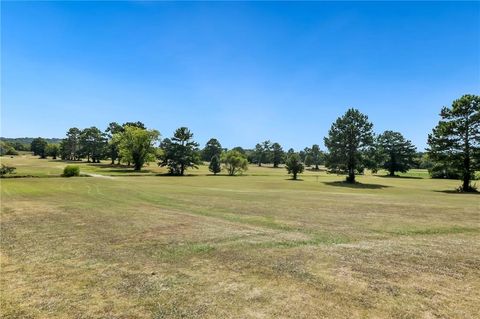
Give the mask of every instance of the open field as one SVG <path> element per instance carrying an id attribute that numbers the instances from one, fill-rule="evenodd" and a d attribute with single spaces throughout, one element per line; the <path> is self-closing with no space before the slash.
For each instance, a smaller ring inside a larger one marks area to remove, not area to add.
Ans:
<path id="1" fill-rule="evenodd" d="M 368 175 L 358 177 L 360 185 L 350 186 L 338 182 L 344 177 L 310 171 L 300 176 L 302 181 L 289 181 L 284 169 L 250 167 L 246 177 L 208 176 L 206 166 L 186 177 L 154 176 L 166 172 L 153 164 L 137 177 L 131 170 L 81 163 L 81 172 L 110 176 L 104 177 L 60 178 L 64 162 L 21 156 L 1 159 L 3 163 L 17 167 L 17 174 L 50 177 L 1 179 L 1 310 L 3 318 L 383 318 L 477 318 L 480 308 L 480 195 L 452 193 L 459 181 L 428 179 L 425 171 L 414 171 L 403 179 Z"/>

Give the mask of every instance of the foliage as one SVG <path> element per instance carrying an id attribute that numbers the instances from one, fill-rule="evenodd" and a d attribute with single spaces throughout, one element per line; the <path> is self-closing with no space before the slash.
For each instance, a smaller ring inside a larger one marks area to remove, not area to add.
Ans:
<path id="1" fill-rule="evenodd" d="M 318 144 L 314 144 L 313 146 L 312 144 L 312 148 L 305 148 L 304 153 L 304 159 L 305 165 L 309 166 L 313 165 L 315 166 L 314 170 L 319 170 L 319 165 L 322 164 L 323 158 L 324 156 L 320 149 L 319 145 Z"/>
<path id="2" fill-rule="evenodd" d="M 273 165 L 276 169 L 280 163 L 281 164 L 283 161 L 285 153 L 284 153 L 283 149 L 279 143 L 273 143 L 271 146 L 271 157 L 273 164 Z"/>
<path id="3" fill-rule="evenodd" d="M 304 170 L 304 165 L 301 160 L 299 154 L 295 153 L 288 156 L 285 165 L 288 172 L 288 174 L 292 174 L 294 176 L 292 177 L 295 181 L 297 179 L 297 175 L 302 173 Z"/>
<path id="4" fill-rule="evenodd" d="M 220 172 L 221 172 L 221 164 L 220 159 L 218 155 L 214 155 L 211 159 L 209 166 L 209 171 L 213 173 L 215 175 Z"/>
<path id="5" fill-rule="evenodd" d="M 171 175 L 183 176 L 186 169 L 191 168 L 198 168 L 197 165 L 200 164 L 200 159 L 198 147 L 199 144 L 192 140 L 193 135 L 187 127 L 181 127 L 176 130 L 173 137 L 170 139 L 163 139 L 161 146 L 163 153 L 160 158 L 159 166 L 167 166 Z"/>
<path id="6" fill-rule="evenodd" d="M 114 140 L 113 139 L 113 135 L 119 133 L 123 132 L 124 128 L 119 124 L 116 122 L 111 122 L 105 131 L 107 139 L 108 139 L 107 144 L 107 148 L 108 156 L 110 157 L 112 166 L 114 163 L 115 165 L 115 160 L 117 160 L 117 158 L 120 163 L 119 152 L 118 143 Z"/>
<path id="7" fill-rule="evenodd" d="M 248 155 L 246 154 L 246 150 L 239 146 L 233 148 L 231 149 L 239 152 L 244 155 Z"/>
<path id="8" fill-rule="evenodd" d="M 76 165 L 68 165 L 64 168 L 62 177 L 68 177 L 79 176 L 80 174 L 80 167 Z"/>
<path id="9" fill-rule="evenodd" d="M 96 127 L 92 127 L 83 129 L 80 135 L 81 151 L 83 157 L 87 156 L 87 162 L 90 162 L 90 157 L 94 163 L 99 163 L 101 158 L 103 157 L 106 151 L 107 143 L 106 134 L 101 131 Z"/>
<path id="10" fill-rule="evenodd" d="M 429 156 L 428 153 L 426 153 L 418 152 L 416 158 L 417 168 L 422 169 L 431 169 L 434 165 L 435 164 L 431 161 Z"/>
<path id="11" fill-rule="evenodd" d="M 75 127 L 68 129 L 66 134 L 67 136 L 60 144 L 60 155 L 63 160 L 72 160 L 70 161 L 80 160 L 81 156 L 80 152 L 81 148 L 80 140 L 81 130 Z"/>
<path id="12" fill-rule="evenodd" d="M 231 150 L 222 154 L 221 160 L 228 174 L 228 175 L 232 176 L 245 171 L 248 169 L 248 163 L 247 159 L 245 155 L 236 150 Z"/>
<path id="13" fill-rule="evenodd" d="M 459 99 L 455 100 L 450 108 L 443 107 L 440 114 L 441 119 L 428 138 L 429 149 L 428 150 L 430 159 L 438 165 L 439 164 L 461 173 L 461 177 L 463 181 L 461 189 L 464 191 L 474 190 L 471 186 L 470 181 L 475 177 L 475 170 L 480 168 L 480 96 L 472 95 L 464 95 Z"/>
<path id="14" fill-rule="evenodd" d="M 271 161 L 271 142 L 268 140 L 261 143 L 256 144 L 253 155 L 253 159 L 255 163 L 259 166 L 263 164 L 268 163 Z"/>
<path id="15" fill-rule="evenodd" d="M 456 168 L 444 163 L 439 162 L 434 164 L 432 164 L 434 165 L 428 169 L 429 173 L 432 178 L 437 179 L 457 179 L 455 180 L 461 179 L 462 175 L 460 170 L 456 169 Z"/>
<path id="16" fill-rule="evenodd" d="M 402 172 L 404 173 L 416 165 L 415 159 L 416 153 L 416 148 L 410 141 L 405 139 L 401 133 L 388 130 L 377 137 L 376 141 L 376 145 L 379 158 L 379 166 L 388 171 L 390 176 L 394 176 L 396 172 Z"/>
<path id="17" fill-rule="evenodd" d="M 332 125 L 327 137 L 324 140 L 329 152 L 326 164 L 328 168 L 338 172 L 344 172 L 348 174 L 347 181 L 353 183 L 355 182 L 355 173 L 363 169 L 366 164 L 366 153 L 373 143 L 373 134 L 372 129 L 373 125 L 368 121 L 368 117 L 360 112 L 356 109 L 351 108 L 343 116 L 338 118 Z"/>
<path id="18" fill-rule="evenodd" d="M 123 161 L 134 163 L 134 170 L 139 171 L 145 163 L 154 160 L 156 156 L 156 150 L 155 145 L 159 138 L 160 134 L 157 130 L 149 130 L 134 126 L 127 125 L 122 132 L 116 133 L 113 136 L 114 143 L 118 145 L 119 154 Z"/>
<path id="19" fill-rule="evenodd" d="M 48 144 L 46 140 L 40 137 L 39 137 L 32 140 L 30 148 L 34 155 L 40 156 L 41 158 L 45 158 L 46 156 L 46 150 L 47 144 Z"/>
<path id="20" fill-rule="evenodd" d="M 202 151 L 202 160 L 207 161 L 211 161 L 214 156 L 220 157 L 219 156 L 221 155 L 222 151 L 222 147 L 220 143 L 217 139 L 213 138 L 211 138 L 206 144 L 204 149 Z"/>
<path id="21" fill-rule="evenodd" d="M 46 155 L 52 157 L 52 159 L 56 159 L 60 152 L 60 148 L 59 144 L 48 144 L 46 148 Z"/>
<path id="22" fill-rule="evenodd" d="M 9 174 L 13 174 L 15 172 L 16 168 L 14 167 L 7 166 L 3 164 L 2 163 L 0 170 L 0 177 L 3 177 Z"/>
<path id="23" fill-rule="evenodd" d="M 0 141 L 0 156 L 7 155 L 18 155 L 18 153 L 14 147 L 9 143 L 8 142 Z"/>

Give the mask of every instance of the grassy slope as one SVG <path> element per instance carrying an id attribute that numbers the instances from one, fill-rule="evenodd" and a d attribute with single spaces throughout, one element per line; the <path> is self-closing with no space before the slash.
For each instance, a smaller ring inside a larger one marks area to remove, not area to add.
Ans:
<path id="1" fill-rule="evenodd" d="M 309 172 L 299 182 L 289 181 L 283 169 L 252 167 L 248 176 L 233 177 L 219 176 L 157 177 L 117 176 L 110 178 L 42 178 L 1 180 L 1 305 L 3 316 L 9 318 L 85 318 L 108 317 L 114 318 L 257 317 L 379 317 L 408 318 L 425 317 L 474 318 L 479 311 L 480 285 L 480 196 L 444 193 L 457 186 L 458 181 L 368 176 L 358 177 L 362 185 L 350 187 L 335 182 L 343 177 Z M 20 157 L 8 160 L 18 167 L 18 173 L 31 171 L 31 175 L 60 174 L 62 163 Z M 111 169 L 81 164 L 83 171 L 104 172 Z M 198 174 L 206 174 L 203 166 Z"/>

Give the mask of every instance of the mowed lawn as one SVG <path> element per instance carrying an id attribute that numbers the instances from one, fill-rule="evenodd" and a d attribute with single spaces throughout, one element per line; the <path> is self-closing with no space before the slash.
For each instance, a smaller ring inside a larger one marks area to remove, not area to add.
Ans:
<path id="1" fill-rule="evenodd" d="M 57 177 L 66 163 L 25 157 L 4 158 L 1 163 L 17 166 L 17 175 L 40 175 L 52 178 L 14 178 L 1 180 L 1 318 L 477 318 L 480 311 L 480 195 L 451 193 L 460 182 L 414 177 L 424 176 L 424 172 L 412 172 L 408 178 L 392 178 L 368 175 L 359 177 L 359 185 L 349 186 L 339 182 L 344 177 L 313 172 L 301 175 L 302 181 L 289 181 L 284 169 L 252 167 L 244 177 L 208 176 L 205 165 L 192 176 L 179 177 L 155 176 L 163 171 L 152 164 L 142 176 L 128 176 L 129 170 L 81 163 L 82 171 L 113 176 L 66 178 Z"/>

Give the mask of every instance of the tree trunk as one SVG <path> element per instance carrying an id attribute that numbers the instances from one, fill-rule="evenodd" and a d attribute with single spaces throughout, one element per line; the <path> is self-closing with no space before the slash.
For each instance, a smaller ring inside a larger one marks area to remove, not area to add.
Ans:
<path id="1" fill-rule="evenodd" d="M 318 164 L 315 164 L 315 170 L 317 170 L 318 172 L 319 168 Z"/>
<path id="2" fill-rule="evenodd" d="M 293 180 L 296 180 L 297 178 L 297 174 L 295 171 L 293 174 Z"/>
<path id="3" fill-rule="evenodd" d="M 393 169 L 390 169 L 389 172 L 389 176 L 391 177 L 395 176 L 395 173 Z"/>
<path id="4" fill-rule="evenodd" d="M 134 166 L 134 170 L 136 171 L 140 171 L 142 166 L 143 165 L 139 163 L 135 163 Z"/>
<path id="5" fill-rule="evenodd" d="M 348 176 L 346 180 L 347 180 L 347 182 L 351 183 L 355 183 L 355 174 L 354 169 L 350 168 L 349 171 L 349 172 Z"/>
<path id="6" fill-rule="evenodd" d="M 464 164 L 463 181 L 463 185 L 462 187 L 464 192 L 466 192 L 470 190 L 470 162 L 469 149 L 469 145 L 470 144 L 466 143 L 466 148 L 465 152 L 466 154 L 464 160 Z"/>
<path id="7" fill-rule="evenodd" d="M 464 192 L 469 191 L 470 183 L 470 178 L 469 174 L 465 174 L 467 175 L 464 175 L 463 180 L 463 185 L 462 187 Z"/>

